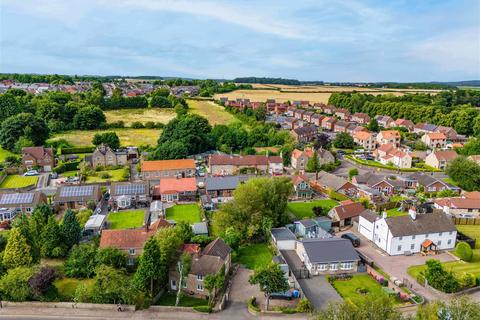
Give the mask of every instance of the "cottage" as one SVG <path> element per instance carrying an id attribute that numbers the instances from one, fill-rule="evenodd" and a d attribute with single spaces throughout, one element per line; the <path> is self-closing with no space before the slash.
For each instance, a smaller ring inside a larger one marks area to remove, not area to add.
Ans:
<path id="1" fill-rule="evenodd" d="M 310 273 L 312 275 L 318 275 L 344 273 L 352 273 L 356 272 L 360 259 L 350 240 L 339 238 L 330 238 L 328 239 L 310 239 L 297 242 L 296 252 L 298 256 Z"/>
<path id="2" fill-rule="evenodd" d="M 27 213 L 31 213 L 38 205 L 47 203 L 47 198 L 45 194 L 39 191 L 33 191 L 35 192 L 19 193 L 0 193 L 0 208 L 4 209 L 0 217 L 0 222 L 6 220 L 11 220 L 20 212 Z"/>
<path id="3" fill-rule="evenodd" d="M 147 206 L 150 198 L 150 191 L 147 183 L 143 182 L 128 183 L 122 182 L 117 183 L 112 183 L 109 193 L 110 193 L 110 197 L 109 201 L 112 207 L 122 209 L 133 207 L 142 206 Z"/>
<path id="4" fill-rule="evenodd" d="M 89 201 L 95 202 L 95 204 L 99 202 L 102 197 L 102 194 L 99 185 L 85 185 L 81 186 L 62 186 L 58 188 L 56 193 L 54 202 L 57 207 L 65 207 L 73 209 L 82 206 L 86 206 Z"/>
<path id="5" fill-rule="evenodd" d="M 318 133 L 317 129 L 313 126 L 304 126 L 306 127 L 302 127 L 291 130 L 291 133 L 297 143 L 307 143 L 312 141 L 317 137 Z"/>
<path id="6" fill-rule="evenodd" d="M 431 149 L 444 149 L 446 146 L 447 138 L 444 133 L 438 132 L 430 132 L 432 133 L 428 133 L 424 134 L 421 138 L 421 141 Z"/>
<path id="7" fill-rule="evenodd" d="M 164 160 L 146 161 L 142 161 L 141 166 L 141 170 L 143 178 L 147 180 L 153 181 L 159 181 L 160 179 L 194 177 L 196 170 L 195 161 L 192 159 L 179 159 L 177 160 Z"/>
<path id="8" fill-rule="evenodd" d="M 354 202 L 350 200 L 346 200 L 341 202 L 341 204 L 333 208 L 328 212 L 328 216 L 332 221 L 332 226 L 335 227 L 342 228 L 353 224 L 353 219 L 359 216 L 362 211 L 366 210 L 362 204 L 358 202 Z"/>
<path id="9" fill-rule="evenodd" d="M 395 130 L 383 130 L 385 131 L 380 131 L 377 135 L 377 142 L 380 144 L 385 144 L 390 143 L 397 147 L 400 146 L 400 142 L 401 138 L 399 131 Z"/>
<path id="10" fill-rule="evenodd" d="M 362 113 L 356 112 L 358 113 L 354 113 L 351 118 L 351 121 L 360 124 L 367 124 L 370 122 L 370 118 L 366 113 Z"/>
<path id="11" fill-rule="evenodd" d="M 127 164 L 127 157 L 128 153 L 124 150 L 117 151 L 113 151 L 110 147 L 104 144 L 97 147 L 91 156 L 91 164 L 94 168 L 98 166 L 123 166 Z"/>
<path id="12" fill-rule="evenodd" d="M 371 212 L 365 212 L 361 214 L 359 218 L 358 231 L 368 239 L 373 242 L 381 249 L 390 255 L 398 255 L 423 252 L 427 254 L 432 251 L 453 249 L 455 245 L 457 232 L 452 220 L 443 213 L 437 213 L 417 214 L 414 209 L 410 209 L 409 215 L 403 216 L 399 216 L 387 218 L 386 213 L 381 217 Z"/>
<path id="13" fill-rule="evenodd" d="M 161 179 L 159 185 L 154 187 L 153 196 L 153 200 L 160 200 L 163 202 L 194 202 L 196 199 L 197 187 L 196 182 L 196 178 L 192 177 L 188 178 L 179 178 Z"/>
<path id="14" fill-rule="evenodd" d="M 370 132 L 360 131 L 353 134 L 353 136 L 354 142 L 362 147 L 366 150 L 374 150 L 376 146 L 376 142 L 375 135 Z"/>
<path id="15" fill-rule="evenodd" d="M 318 189 L 322 192 L 329 192 L 330 190 L 344 194 L 348 196 L 354 196 L 357 192 L 357 188 L 351 183 L 343 178 L 329 173 L 322 170 L 318 175 L 318 180 L 313 183 L 313 187 Z"/>
<path id="16" fill-rule="evenodd" d="M 390 127 L 390 125 L 393 121 L 394 122 L 393 118 L 389 117 L 391 116 L 377 115 L 375 118 L 380 126 L 386 128 Z"/>
<path id="17" fill-rule="evenodd" d="M 435 151 L 431 153 L 426 157 L 425 162 L 426 164 L 430 166 L 438 169 L 445 170 L 448 164 L 452 162 L 458 155 L 455 150 L 444 150 L 442 151 Z"/>
<path id="18" fill-rule="evenodd" d="M 22 164 L 25 169 L 30 170 L 34 168 L 39 168 L 43 171 L 48 172 L 52 171 L 55 165 L 55 159 L 52 148 L 45 148 L 42 146 L 37 147 L 26 147 L 22 148 Z"/>
<path id="19" fill-rule="evenodd" d="M 298 198 L 308 199 L 312 198 L 313 192 L 313 191 L 309 183 L 309 178 L 304 175 L 298 175 L 293 177 L 292 178 L 292 182 L 293 184 L 295 197 Z"/>

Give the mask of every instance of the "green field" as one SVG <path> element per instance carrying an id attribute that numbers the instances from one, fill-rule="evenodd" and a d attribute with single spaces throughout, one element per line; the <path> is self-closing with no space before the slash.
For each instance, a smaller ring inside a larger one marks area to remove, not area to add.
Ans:
<path id="1" fill-rule="evenodd" d="M 211 101 L 198 100 L 194 100 L 188 99 L 187 102 L 189 106 L 189 111 L 204 117 L 207 118 L 212 125 L 219 124 L 228 124 L 235 121 L 235 117 L 224 109 L 222 106 L 218 105 Z"/>
<path id="2" fill-rule="evenodd" d="M 206 306 L 208 305 L 208 301 L 209 300 L 196 298 L 185 295 L 183 295 L 180 300 L 179 306 L 182 307 L 191 307 Z M 159 300 L 156 304 L 156 305 L 165 306 L 175 306 L 176 299 L 176 295 L 172 294 L 167 294 L 166 292 Z"/>
<path id="3" fill-rule="evenodd" d="M 181 204 L 179 205 L 174 205 L 173 207 L 167 208 L 166 213 L 166 219 L 170 220 L 174 220 L 176 222 L 184 221 L 190 224 L 201 221 L 200 212 L 199 208 L 197 204 Z"/>
<path id="4" fill-rule="evenodd" d="M 139 227 L 143 226 L 145 210 L 127 210 L 125 211 L 113 212 L 109 214 L 107 219 L 110 223 L 110 229 L 125 229 Z"/>
<path id="5" fill-rule="evenodd" d="M 264 243 L 260 243 L 258 244 L 252 244 L 240 248 L 236 257 L 235 260 L 238 263 L 244 265 L 248 268 L 253 270 L 262 267 L 266 266 L 272 262 L 272 256 L 273 258 L 272 252 L 268 245 Z"/>
<path id="6" fill-rule="evenodd" d="M 351 279 L 347 280 L 336 280 L 333 282 L 333 286 L 346 302 L 348 300 L 355 304 L 356 304 L 364 300 L 366 295 L 378 296 L 381 295 L 386 294 L 382 286 L 378 283 L 370 276 L 365 274 L 363 275 L 354 275 Z M 368 293 L 364 294 L 358 292 L 358 289 L 366 289 Z"/>
<path id="7" fill-rule="evenodd" d="M 400 211 L 397 210 L 400 208 L 393 208 L 388 210 L 387 211 L 387 217 L 403 216 L 408 215 L 408 212 Z"/>
<path id="8" fill-rule="evenodd" d="M 318 200 L 306 202 L 292 202 L 288 203 L 287 208 L 296 218 L 300 219 L 309 218 L 314 216 L 313 209 L 315 207 L 321 207 L 325 208 L 329 210 L 339 204 L 337 201 L 329 199 L 325 199 L 323 200 Z"/>
<path id="9" fill-rule="evenodd" d="M 124 128 L 120 129 L 96 130 L 76 130 L 63 132 L 55 135 L 47 141 L 54 141 L 60 139 L 64 139 L 76 147 L 93 146 L 91 142 L 96 133 L 101 133 L 115 131 L 119 137 L 122 146 L 131 146 L 148 145 L 155 146 L 162 130 L 158 129 L 139 129 Z"/>
<path id="10" fill-rule="evenodd" d="M 1 184 L 0 188 L 20 188 L 25 187 L 31 185 L 36 185 L 38 181 L 38 176 L 30 176 L 12 175 L 8 175 Z"/>
<path id="11" fill-rule="evenodd" d="M 54 281 L 54 285 L 58 291 L 58 295 L 61 301 L 73 301 L 74 295 L 75 297 L 75 292 L 78 286 L 83 283 L 88 287 L 86 288 L 91 288 L 94 282 L 94 279 L 85 279 L 65 278 L 61 278 L 63 279 L 58 279 Z"/>
<path id="12" fill-rule="evenodd" d="M 136 108 L 132 109 L 128 109 L 108 110 L 104 111 L 107 121 L 107 123 L 110 123 L 119 121 L 123 121 L 126 126 L 130 126 L 134 122 L 140 122 L 144 124 L 147 122 L 163 123 L 166 124 L 176 116 L 176 114 L 172 108 Z"/>
<path id="13" fill-rule="evenodd" d="M 9 156 L 14 154 L 12 153 L 11 152 L 0 147 L 0 162 L 6 161 L 4 160 Z"/>
<path id="14" fill-rule="evenodd" d="M 480 225 L 456 225 L 457 230 L 471 238 L 476 239 L 476 248 L 480 250 Z"/>
<path id="15" fill-rule="evenodd" d="M 124 178 L 124 175 L 126 171 L 123 167 L 119 169 L 110 170 L 95 172 L 95 176 L 87 176 L 86 181 L 88 183 L 102 182 L 109 181 L 124 181 L 128 180 L 128 178 Z M 111 176 L 108 178 L 102 178 L 102 174 L 105 174 L 103 173 L 107 173 Z"/>

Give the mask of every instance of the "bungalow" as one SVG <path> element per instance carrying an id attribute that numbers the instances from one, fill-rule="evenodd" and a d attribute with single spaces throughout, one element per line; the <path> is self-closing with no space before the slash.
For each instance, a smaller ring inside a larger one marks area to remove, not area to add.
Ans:
<path id="1" fill-rule="evenodd" d="M 109 193 L 110 193 L 110 197 L 109 201 L 112 207 L 117 208 L 123 209 L 131 207 L 144 206 L 148 204 L 150 196 L 150 191 L 147 182 L 140 182 L 130 183 L 120 182 L 118 183 L 112 183 Z"/>
<path id="2" fill-rule="evenodd" d="M 12 220 L 18 212 L 29 213 L 33 212 L 36 207 L 41 204 L 47 204 L 47 198 L 45 194 L 39 191 L 33 191 L 35 192 L 19 193 L 0 193 L 0 208 L 5 209 L 0 216 L 0 222 L 6 220 Z"/>
<path id="3" fill-rule="evenodd" d="M 406 177 L 405 182 L 407 187 L 414 188 L 422 187 L 427 192 L 439 192 L 445 190 L 451 190 L 458 193 L 462 190 L 441 180 L 435 178 L 429 175 L 423 173 L 417 172 Z"/>
<path id="4" fill-rule="evenodd" d="M 350 118 L 351 114 L 349 110 L 342 108 L 340 108 L 335 111 L 335 116 L 336 116 L 342 120 L 343 120 L 347 121 L 351 119 Z"/>
<path id="5" fill-rule="evenodd" d="M 239 185 L 248 180 L 248 176 L 207 176 L 204 181 L 204 185 L 205 193 L 212 198 L 229 198 L 233 196 L 233 192 Z"/>
<path id="6" fill-rule="evenodd" d="M 396 146 L 400 146 L 401 135 L 400 135 L 399 131 L 395 130 L 383 130 L 385 131 L 381 131 L 378 133 L 376 138 L 378 143 L 381 144 L 391 143 Z"/>
<path id="7" fill-rule="evenodd" d="M 387 179 L 386 177 L 369 172 L 365 173 L 366 174 L 359 175 L 352 177 L 352 182 L 356 185 L 365 185 L 378 191 L 386 195 L 390 196 L 397 192 L 401 191 L 401 190 L 405 189 L 405 183 L 401 180 L 395 179 L 397 180 Z"/>
<path id="8" fill-rule="evenodd" d="M 193 253 L 190 268 L 188 275 L 181 285 L 180 282 L 180 276 L 175 263 L 169 271 L 169 290 L 176 291 L 181 287 L 183 291 L 190 295 L 203 298 L 208 297 L 209 292 L 205 287 L 204 281 L 206 276 L 211 275 L 215 275 L 222 271 L 224 272 L 224 275 L 228 274 L 231 264 L 231 254 L 232 250 L 221 238 L 217 238 L 206 246 L 201 252 Z"/>
<path id="9" fill-rule="evenodd" d="M 55 164 L 55 159 L 54 154 L 52 148 L 45 148 L 42 146 L 37 147 L 26 147 L 22 148 L 22 165 L 26 170 L 30 170 L 34 168 L 41 168 L 41 171 L 50 172 L 54 168 Z"/>
<path id="10" fill-rule="evenodd" d="M 415 253 L 426 253 L 435 252 L 439 250 L 448 250 L 453 249 L 455 245 L 457 232 L 452 220 L 443 213 L 437 213 L 417 214 L 414 209 L 410 209 L 409 215 L 403 216 L 398 216 L 387 218 L 386 213 L 381 217 L 371 212 L 366 211 L 359 216 L 358 231 L 368 239 L 373 242 L 381 249 L 390 255 L 399 255 Z"/>
<path id="11" fill-rule="evenodd" d="M 425 123 L 419 123 L 414 126 L 413 132 L 419 134 L 427 133 L 431 132 L 435 132 L 438 126 L 436 125 Z"/>
<path id="12" fill-rule="evenodd" d="M 353 138 L 355 143 L 361 146 L 366 150 L 374 150 L 376 146 L 376 142 L 375 135 L 370 132 L 360 131 L 353 134 Z"/>
<path id="13" fill-rule="evenodd" d="M 357 192 L 357 188 L 351 183 L 343 178 L 327 172 L 321 171 L 318 175 L 318 179 L 313 183 L 313 187 L 318 189 L 318 191 L 323 192 L 328 192 L 331 190 L 341 193 L 348 196 L 354 196 Z"/>
<path id="14" fill-rule="evenodd" d="M 434 207 L 443 210 L 443 212 L 450 215 L 459 216 L 463 214 L 467 214 L 475 216 L 476 218 L 480 217 L 480 200 L 477 198 L 472 198 L 466 195 L 462 197 L 454 197 L 438 199 L 434 199 Z"/>
<path id="15" fill-rule="evenodd" d="M 405 119 L 398 119 L 391 123 L 390 127 L 401 127 L 405 128 L 409 131 L 412 131 L 414 127 L 414 123 L 412 121 Z"/>
<path id="16" fill-rule="evenodd" d="M 297 143 L 307 143 L 312 141 L 317 137 L 318 133 L 317 129 L 313 126 L 306 126 L 304 127 L 298 128 L 291 130 L 291 133 Z"/>
<path id="17" fill-rule="evenodd" d="M 179 178 L 161 179 L 159 185 L 155 186 L 153 192 L 153 200 L 160 200 L 163 202 L 194 202 L 196 199 L 197 187 L 196 182 L 196 178 L 193 177 L 189 178 Z"/>
<path id="18" fill-rule="evenodd" d="M 332 226 L 335 227 L 342 228 L 347 226 L 351 226 L 353 223 L 353 219 L 359 216 L 360 213 L 366 210 L 363 205 L 359 202 L 354 202 L 350 200 L 345 200 L 347 201 L 342 201 L 339 205 L 333 208 L 328 212 L 328 216 L 332 221 Z"/>
<path id="19" fill-rule="evenodd" d="M 146 161 L 142 161 L 141 166 L 141 173 L 143 178 L 147 180 L 159 181 L 164 178 L 180 178 L 191 177 L 195 176 L 196 171 L 196 167 L 194 159 L 178 159 L 176 160 L 164 160 Z"/>
<path id="20" fill-rule="evenodd" d="M 351 121 L 360 124 L 367 124 L 370 122 L 370 118 L 367 113 L 362 113 L 356 112 L 358 113 L 354 113 L 351 118 Z"/>
<path id="21" fill-rule="evenodd" d="M 321 122 L 321 127 L 326 130 L 331 131 L 333 131 L 335 123 L 336 123 L 336 119 L 333 117 L 324 117 Z"/>
<path id="22" fill-rule="evenodd" d="M 135 260 L 142 254 L 144 245 L 151 237 L 155 235 L 160 228 L 170 227 L 171 225 L 166 220 L 160 219 L 152 224 L 141 228 L 131 229 L 111 229 L 103 230 L 101 234 L 99 246 L 100 249 L 109 248 L 115 248 L 125 252 L 128 256 L 127 264 L 131 266 L 135 264 Z"/>
<path id="23" fill-rule="evenodd" d="M 349 122 L 343 121 L 339 121 L 334 124 L 334 132 L 347 132 L 347 130 L 352 124 Z"/>
<path id="24" fill-rule="evenodd" d="M 292 177 L 292 180 L 294 189 L 294 193 L 296 198 L 301 198 L 308 199 L 312 198 L 313 192 L 313 191 L 309 183 L 309 178 L 304 175 L 297 175 Z"/>
<path id="25" fill-rule="evenodd" d="M 375 118 L 380 126 L 386 128 L 390 127 L 391 123 L 394 122 L 393 118 L 389 117 L 391 116 L 377 115 Z"/>
<path id="26" fill-rule="evenodd" d="M 455 159 L 458 155 L 455 150 L 444 150 L 442 151 L 435 151 L 431 153 L 426 157 L 425 162 L 428 165 L 435 168 L 443 170 L 446 169 L 447 165 Z"/>
<path id="27" fill-rule="evenodd" d="M 439 132 L 431 132 L 425 134 L 421 137 L 421 141 L 431 149 L 444 149 L 446 146 L 447 137 L 443 133 Z"/>
<path id="28" fill-rule="evenodd" d="M 93 201 L 96 205 L 102 198 L 102 193 L 99 185 L 68 186 L 65 185 L 58 188 L 56 193 L 54 202 L 57 207 L 61 207 L 65 206 L 72 209 L 76 208 L 80 206 L 86 206 L 89 201 Z"/>
<path id="29" fill-rule="evenodd" d="M 301 241 L 297 241 L 296 252 L 298 256 L 311 275 L 319 275 L 345 273 L 352 273 L 356 272 L 360 259 L 350 240 L 341 238 L 330 238 L 326 239 L 308 239 Z"/>

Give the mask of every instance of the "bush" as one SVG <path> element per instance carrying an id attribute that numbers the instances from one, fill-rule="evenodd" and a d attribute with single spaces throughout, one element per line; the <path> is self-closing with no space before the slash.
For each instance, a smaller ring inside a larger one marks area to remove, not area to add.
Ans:
<path id="1" fill-rule="evenodd" d="M 107 179 L 111 178 L 111 175 L 107 172 L 103 172 L 100 177 L 103 179 Z"/>
<path id="2" fill-rule="evenodd" d="M 313 307 L 310 301 L 309 300 L 304 298 L 300 300 L 296 307 L 296 312 L 303 313 L 309 313 L 313 311 Z"/>
<path id="3" fill-rule="evenodd" d="M 145 125 L 144 127 L 143 123 L 136 121 L 137 122 L 133 122 L 131 125 L 131 128 L 136 129 L 145 128 Z"/>
<path id="4" fill-rule="evenodd" d="M 473 256 L 473 252 L 470 246 L 465 242 L 459 242 L 456 247 L 455 252 L 455 253 L 460 259 L 464 261 L 469 262 L 471 261 Z"/>
<path id="5" fill-rule="evenodd" d="M 256 299 L 255 297 L 251 297 L 248 301 L 247 306 L 248 304 L 248 308 L 256 312 L 260 312 L 260 310 L 258 306 L 257 307 Z"/>
<path id="6" fill-rule="evenodd" d="M 62 148 L 61 150 L 61 154 L 63 155 L 67 154 L 86 153 L 90 153 L 94 151 L 95 149 L 95 147 L 73 147 L 71 148 Z"/>
<path id="7" fill-rule="evenodd" d="M 458 277 L 458 281 L 459 281 L 461 287 L 467 288 L 472 287 L 476 285 L 476 280 L 475 275 L 465 272 Z"/>
<path id="8" fill-rule="evenodd" d="M 193 307 L 193 311 L 194 310 L 198 312 L 207 313 L 211 313 L 212 311 L 212 307 L 210 306 L 195 306 L 197 307 Z"/>

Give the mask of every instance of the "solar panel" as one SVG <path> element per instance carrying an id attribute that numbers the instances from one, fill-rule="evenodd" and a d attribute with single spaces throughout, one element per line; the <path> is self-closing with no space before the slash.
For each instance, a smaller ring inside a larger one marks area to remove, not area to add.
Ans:
<path id="1" fill-rule="evenodd" d="M 117 185 L 116 188 L 116 194 L 121 195 L 128 195 L 145 194 L 146 192 L 146 185 L 144 184 L 128 184 L 124 185 Z"/>
<path id="2" fill-rule="evenodd" d="M 67 186 L 63 187 L 60 193 L 61 198 L 62 197 L 79 197 L 90 196 L 93 194 L 94 186 Z"/>
<path id="3" fill-rule="evenodd" d="M 33 201 L 34 193 L 14 193 L 12 194 L 3 194 L 0 200 L 0 205 L 3 204 L 13 204 L 32 203 Z"/>

